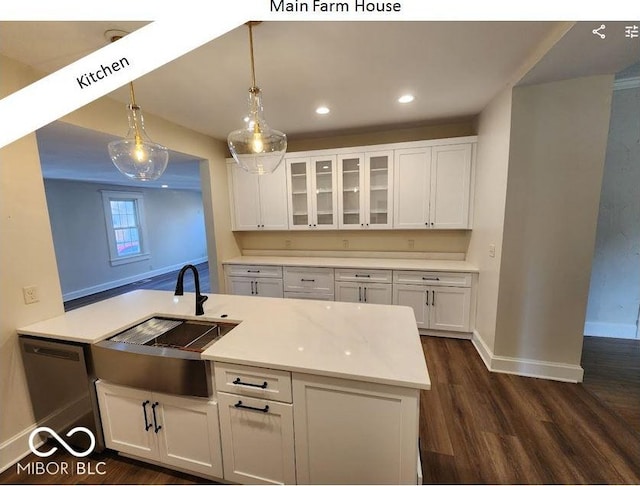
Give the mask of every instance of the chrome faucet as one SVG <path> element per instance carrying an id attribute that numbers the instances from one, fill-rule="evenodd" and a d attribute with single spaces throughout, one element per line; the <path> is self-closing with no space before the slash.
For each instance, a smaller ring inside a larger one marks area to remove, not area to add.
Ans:
<path id="1" fill-rule="evenodd" d="M 189 264 L 184 266 L 180 271 L 178 275 L 174 296 L 181 296 L 184 294 L 183 285 L 184 275 L 186 270 L 190 269 L 193 271 L 195 283 L 196 300 L 195 301 L 195 315 L 204 315 L 203 303 L 208 299 L 208 295 L 201 295 L 200 290 L 199 275 L 197 269 L 194 265 Z"/>

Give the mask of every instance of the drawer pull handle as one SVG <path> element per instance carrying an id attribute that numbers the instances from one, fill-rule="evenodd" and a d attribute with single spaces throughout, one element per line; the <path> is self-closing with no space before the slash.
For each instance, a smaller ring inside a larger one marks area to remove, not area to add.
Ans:
<path id="1" fill-rule="evenodd" d="M 301 279 L 302 282 L 315 282 L 315 279 Z"/>
<path id="2" fill-rule="evenodd" d="M 149 400 L 144 400 L 146 401 L 142 402 L 143 413 L 145 425 L 145 431 L 148 431 L 152 426 L 153 425 L 149 423 L 147 417 L 146 405 L 150 404 Z"/>
<path id="3" fill-rule="evenodd" d="M 355 277 L 360 278 L 370 278 L 372 277 L 368 274 L 356 274 Z"/>
<path id="4" fill-rule="evenodd" d="M 260 270 L 247 270 L 247 273 L 260 273 Z"/>
<path id="5" fill-rule="evenodd" d="M 433 281 L 438 281 L 441 279 L 438 277 L 422 277 L 422 280 Z"/>
<path id="6" fill-rule="evenodd" d="M 239 400 L 234 406 L 235 408 L 239 408 L 244 409 L 255 411 L 266 413 L 268 413 L 269 409 L 269 405 L 265 405 L 263 408 L 259 408 L 245 405 L 243 405 L 241 400 Z"/>
<path id="7" fill-rule="evenodd" d="M 268 384 L 265 380 L 262 384 L 255 384 L 243 382 L 241 380 L 238 376 L 233 382 L 234 385 L 238 385 L 254 387 L 263 389 L 267 389 Z"/>

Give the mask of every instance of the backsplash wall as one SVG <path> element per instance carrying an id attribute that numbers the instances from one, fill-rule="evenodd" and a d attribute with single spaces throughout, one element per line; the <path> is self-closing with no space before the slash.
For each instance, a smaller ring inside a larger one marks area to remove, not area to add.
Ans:
<path id="1" fill-rule="evenodd" d="M 263 251 L 306 251 L 365 252 L 449 253 L 456 254 L 466 254 L 471 234 L 471 230 L 342 230 L 336 231 L 326 230 L 316 231 L 271 231 L 237 232 L 233 233 L 237 242 L 243 253 L 249 251 L 253 254 Z"/>

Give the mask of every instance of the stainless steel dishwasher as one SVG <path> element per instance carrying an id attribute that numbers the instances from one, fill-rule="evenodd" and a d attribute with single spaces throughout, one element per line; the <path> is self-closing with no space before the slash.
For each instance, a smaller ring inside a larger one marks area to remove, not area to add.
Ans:
<path id="1" fill-rule="evenodd" d="M 50 427 L 62 437 L 73 427 L 84 426 L 93 432 L 96 440 L 96 451 L 104 450 L 104 441 L 100 423 L 90 349 L 89 345 L 34 337 L 20 336 L 19 339 L 33 410 L 37 425 Z M 86 450 L 89 445 L 89 439 L 85 434 L 77 433 L 65 440 L 79 449 Z"/>

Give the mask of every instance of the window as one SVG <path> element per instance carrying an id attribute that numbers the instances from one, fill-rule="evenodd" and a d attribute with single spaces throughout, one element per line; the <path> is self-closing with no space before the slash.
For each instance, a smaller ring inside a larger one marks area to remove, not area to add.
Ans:
<path id="1" fill-rule="evenodd" d="M 111 265 L 118 265 L 150 258 L 146 246 L 143 199 L 143 195 L 139 193 L 110 191 L 102 191 L 103 202 L 109 247 Z"/>

